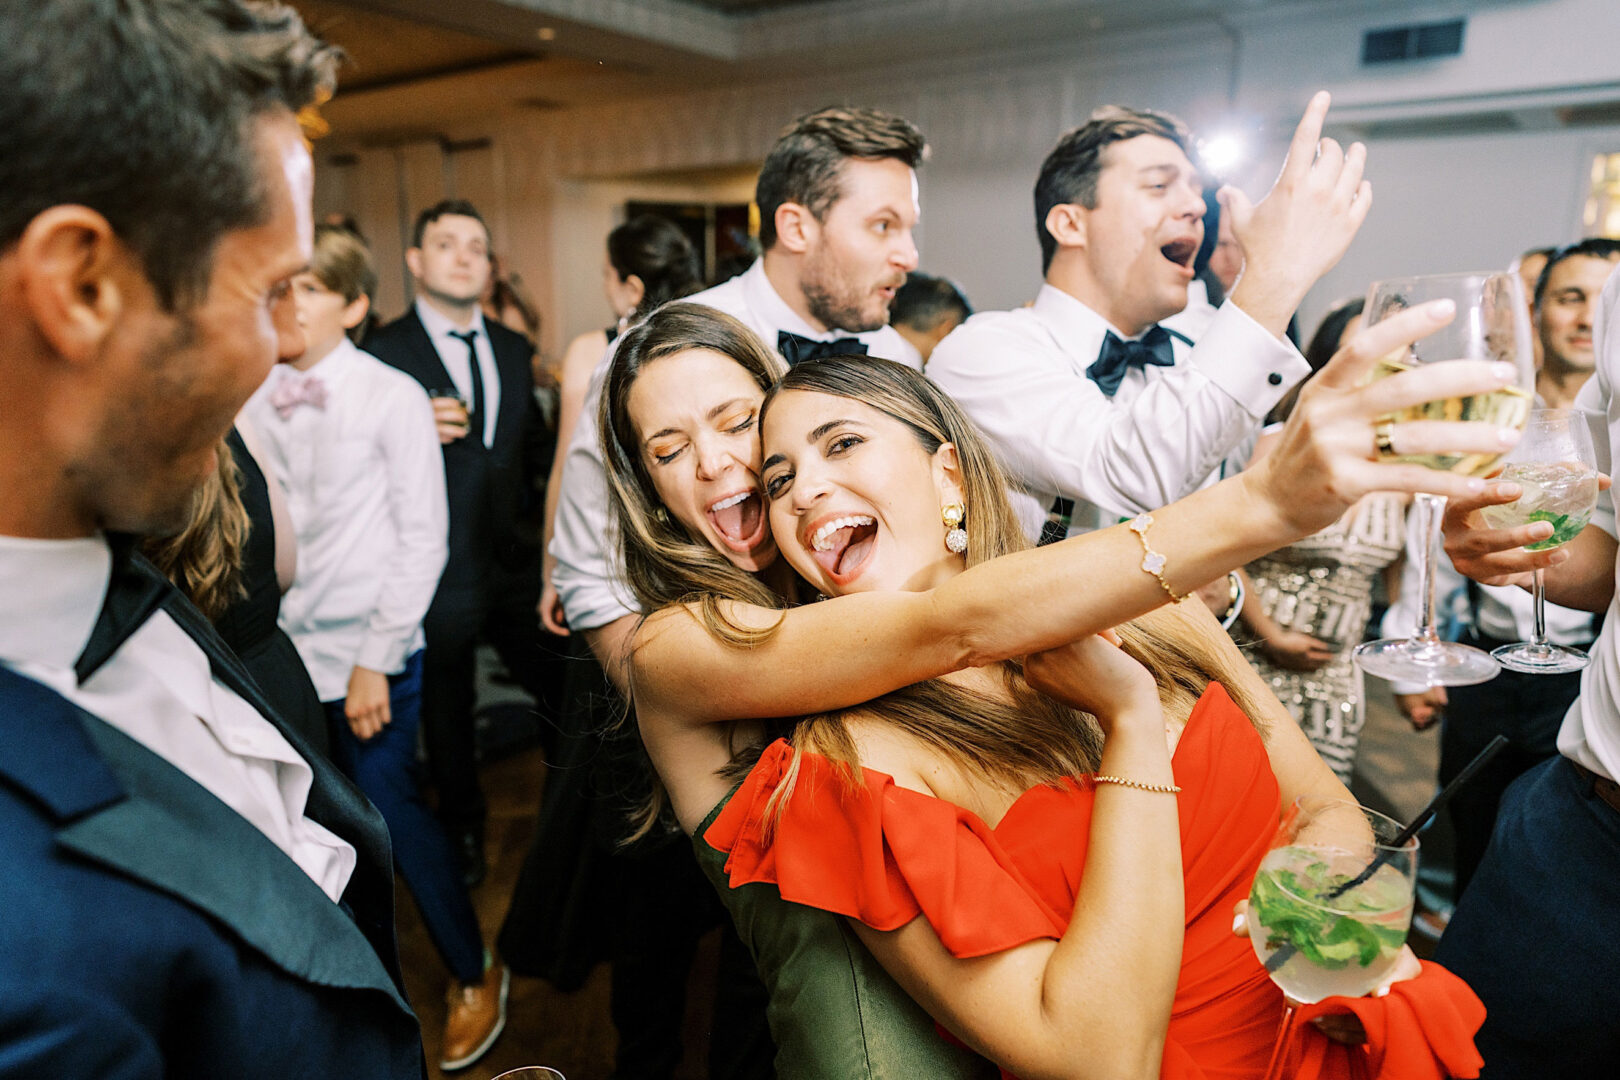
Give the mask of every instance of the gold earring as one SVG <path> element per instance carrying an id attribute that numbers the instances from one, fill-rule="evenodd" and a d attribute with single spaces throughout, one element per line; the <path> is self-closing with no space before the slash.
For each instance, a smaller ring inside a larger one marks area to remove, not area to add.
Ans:
<path id="1" fill-rule="evenodd" d="M 662 524 L 668 524 L 669 518 L 667 511 L 664 507 L 660 506 L 655 509 L 654 514 L 657 521 Z"/>
<path id="2" fill-rule="evenodd" d="M 955 554 L 962 554 L 968 546 L 968 535 L 961 526 L 965 518 L 965 508 L 960 504 L 954 503 L 941 508 L 942 523 L 948 528 L 944 540 L 946 548 Z"/>

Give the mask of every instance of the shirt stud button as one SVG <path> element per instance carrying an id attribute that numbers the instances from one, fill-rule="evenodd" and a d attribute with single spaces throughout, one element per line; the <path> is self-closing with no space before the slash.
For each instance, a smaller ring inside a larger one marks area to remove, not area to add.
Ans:
<path id="1" fill-rule="evenodd" d="M 1283 380 L 1282 376 L 1278 373 L 1273 372 L 1267 376 L 1267 380 L 1270 385 L 1275 386 L 1280 385 Z"/>

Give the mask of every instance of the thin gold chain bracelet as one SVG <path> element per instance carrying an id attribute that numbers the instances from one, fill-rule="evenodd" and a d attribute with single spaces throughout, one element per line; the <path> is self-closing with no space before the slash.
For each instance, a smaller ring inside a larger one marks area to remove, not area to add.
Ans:
<path id="1" fill-rule="evenodd" d="M 1150 792 L 1170 794 L 1179 794 L 1182 790 L 1181 786 L 1151 784 L 1120 777 L 1102 774 L 1097 774 L 1092 777 L 1094 783 L 1106 783 L 1124 786 Z"/>

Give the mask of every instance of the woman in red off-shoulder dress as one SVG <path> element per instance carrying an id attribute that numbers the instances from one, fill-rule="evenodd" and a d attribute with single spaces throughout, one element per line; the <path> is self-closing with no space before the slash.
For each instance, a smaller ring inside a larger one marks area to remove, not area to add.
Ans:
<path id="1" fill-rule="evenodd" d="M 694 829 L 732 790 L 725 777 L 754 746 L 766 756 L 704 840 L 732 844 L 732 879 L 776 882 L 784 895 L 855 915 L 860 937 L 896 979 L 951 1032 L 1019 1076 L 1258 1075 L 1282 1006 L 1230 921 L 1285 801 L 1309 792 L 1349 797 L 1281 707 L 1197 604 L 1174 605 L 1117 628 L 1123 650 L 1093 635 L 1095 609 L 1123 617 L 1153 608 L 1153 592 L 1187 587 L 1267 531 L 1264 516 L 1279 512 L 1248 476 L 1168 509 L 1150 533 L 1110 530 L 1034 553 L 1023 546 L 999 471 L 982 441 L 950 401 L 910 370 L 861 356 L 800 364 L 759 404 L 767 370 L 724 316 L 672 304 L 631 334 L 607 375 L 601 426 L 629 581 L 649 616 L 635 629 L 628 657 L 641 733 L 684 827 Z M 1347 1078 L 1385 1053 L 1411 1076 L 1470 1075 L 1471 994 L 1441 972 L 1408 979 L 1379 1004 L 1350 1003 L 1367 1028 L 1367 1048 L 1331 1055 L 1312 1031 L 1319 1074 Z M 771 611 L 771 593 L 788 594 L 784 562 L 835 601 Z M 841 709 L 888 689 L 863 707 L 799 720 L 788 743 L 764 745 L 765 718 Z M 1299 491 L 1306 519 L 1338 495 Z M 1013 662 L 1006 641 L 1047 651 Z M 1416 1024 L 1400 1024 L 1394 1001 L 1411 1001 Z M 1144 560 L 1149 544 L 1175 558 Z M 765 447 L 745 447 L 756 423 Z M 749 512 L 718 513 L 742 497 Z"/>
<path id="2" fill-rule="evenodd" d="M 703 839 L 728 854 L 730 885 L 768 881 L 787 899 L 849 916 L 873 955 L 949 1030 L 1002 1066 L 1008 1075 L 1157 1075 L 1179 1079 L 1259 1076 L 1269 1060 L 1284 1002 L 1232 919 L 1276 830 L 1282 797 L 1347 793 L 1203 613 L 1190 606 L 1159 612 L 1119 636 L 1086 638 L 1033 663 L 1026 672 L 1032 687 L 1093 717 L 1104 738 L 1092 768 L 1054 776 L 1065 734 L 1032 718 L 1039 712 L 1015 669 L 968 671 L 938 682 L 959 702 L 882 700 L 801 723 L 792 740 L 772 743 Z M 909 373 L 834 359 L 792 370 L 767 400 L 761 427 L 771 522 L 781 554 L 824 593 L 849 593 L 929 580 L 932 558 L 909 524 L 927 502 L 907 493 L 930 474 L 937 481 L 928 498 L 977 504 L 982 527 L 994 528 L 996 498 L 954 466 L 975 436 L 950 420 L 951 404 Z M 1483 1013 L 1464 984 L 1435 967 L 1425 976 L 1410 953 L 1392 996 L 1366 1009 L 1377 1039 L 1351 1051 L 1306 1026 L 1307 1077 L 1375 1076 L 1392 1046 L 1400 1059 L 1387 1075 L 1474 1075 L 1479 1064 L 1470 1037 Z M 913 405 L 905 423 L 848 395 L 863 382 L 874 396 Z M 917 417 L 933 414 L 949 439 L 919 439 Z M 849 519 L 882 514 L 886 527 L 847 527 Z M 1423 1025 L 1419 1015 L 1459 1022 Z"/>

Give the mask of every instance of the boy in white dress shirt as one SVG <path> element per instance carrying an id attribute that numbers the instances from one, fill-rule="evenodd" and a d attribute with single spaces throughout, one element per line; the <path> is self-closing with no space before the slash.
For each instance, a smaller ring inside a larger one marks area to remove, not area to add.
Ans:
<path id="1" fill-rule="evenodd" d="M 1253 207 L 1235 188 L 1222 190 L 1224 212 L 1247 256 L 1246 270 L 1197 342 L 1158 323 L 1184 310 L 1203 233 L 1203 177 L 1193 158 L 1193 137 L 1179 121 L 1164 114 L 1110 107 L 1062 138 L 1043 165 L 1035 190 L 1036 223 L 1046 283 L 1028 309 L 978 314 L 942 341 L 930 358 L 927 374 L 959 403 L 992 441 L 1017 486 L 1014 503 L 1033 538 L 1056 539 L 1175 501 L 1215 478 L 1228 456 L 1257 433 L 1266 413 L 1310 368 L 1283 334 L 1304 293 L 1341 257 L 1367 213 L 1371 191 L 1361 178 L 1366 151 L 1318 139 L 1329 103 L 1323 92 L 1314 97 L 1294 137 L 1287 162 L 1269 197 Z"/>
<path id="2" fill-rule="evenodd" d="M 446 561 L 448 524 L 442 459 L 431 402 L 415 380 L 355 347 L 346 334 L 365 318 L 376 276 L 363 241 L 344 228 L 317 226 L 311 267 L 293 279 L 294 297 L 307 344 L 302 356 L 274 370 L 247 407 L 266 445 L 267 462 L 285 486 L 299 546 L 298 575 L 282 602 L 281 621 L 304 661 L 333 725 L 333 758 L 375 803 L 389 825 L 395 860 L 458 987 L 452 993 L 441 1068 L 464 1068 L 489 1049 L 504 1023 L 505 968 L 487 963 L 480 932 L 448 838 L 422 799 L 415 764 L 421 701 L 423 619 Z"/>

